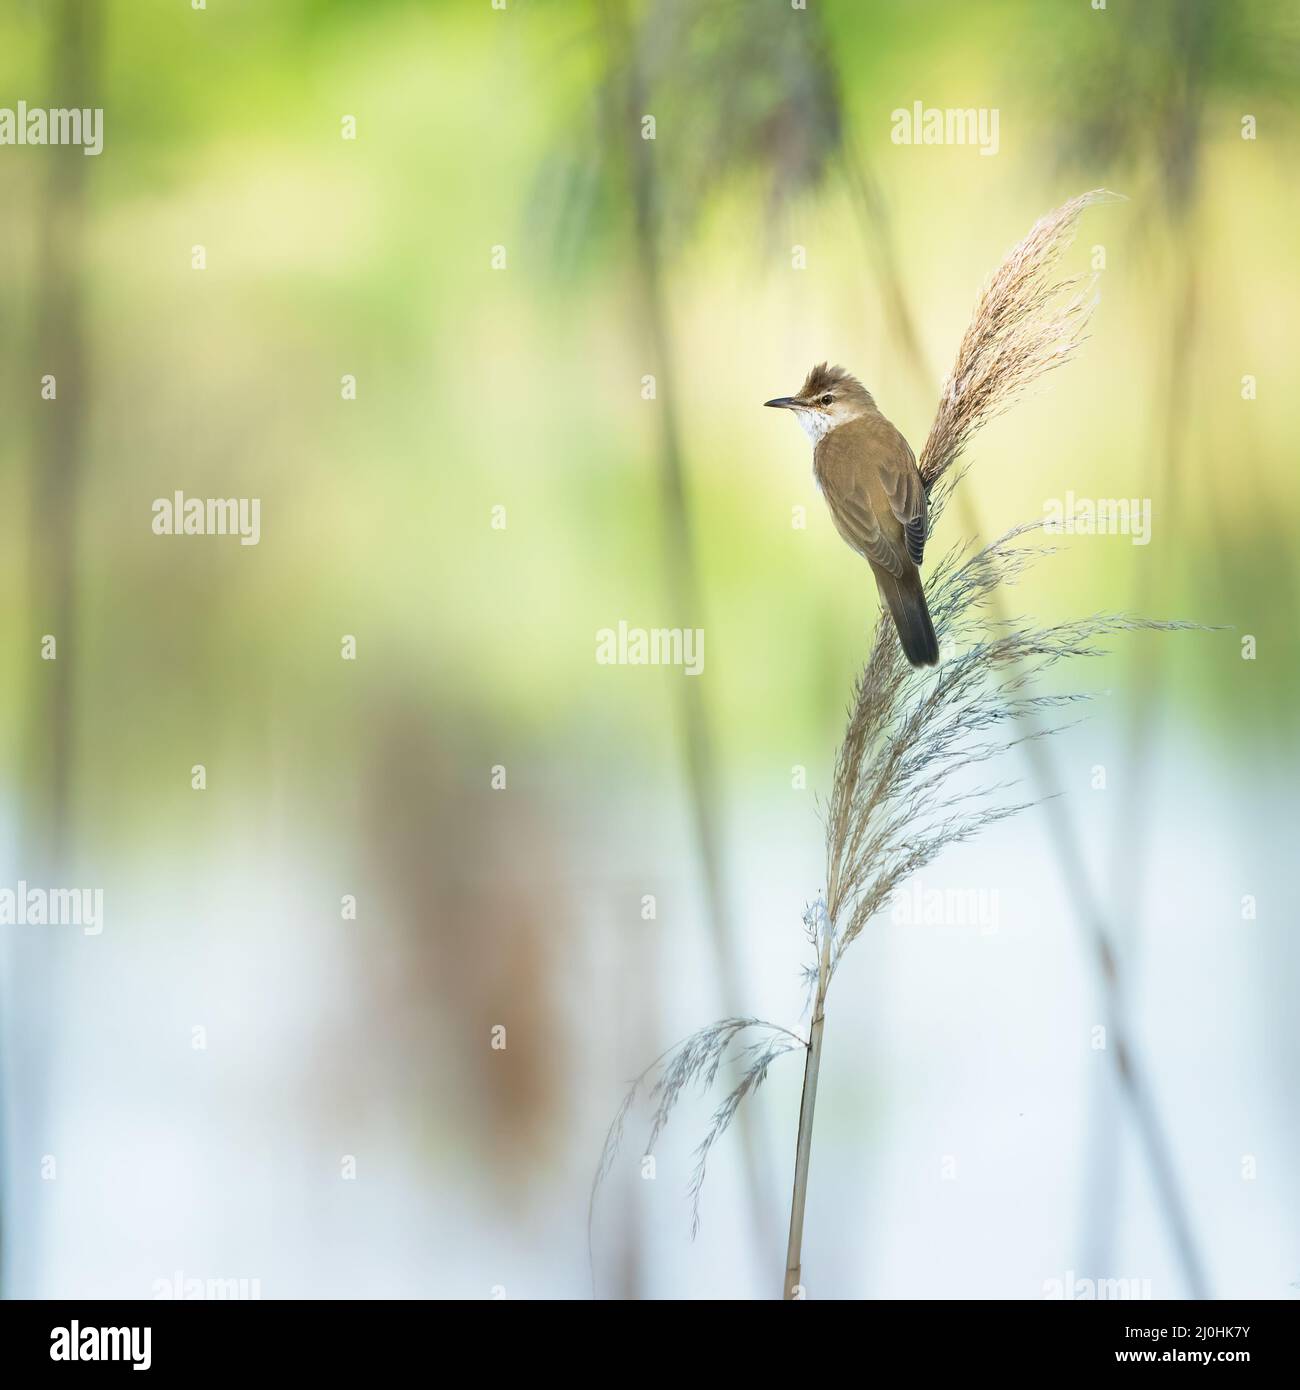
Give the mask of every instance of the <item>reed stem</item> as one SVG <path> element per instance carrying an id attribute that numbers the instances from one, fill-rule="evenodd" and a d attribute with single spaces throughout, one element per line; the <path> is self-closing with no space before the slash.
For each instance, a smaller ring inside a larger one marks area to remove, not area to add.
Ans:
<path id="1" fill-rule="evenodd" d="M 799 1119 L 785 1280 L 783 1298 L 787 1301 L 802 1297 L 801 1278 L 802 1241 L 816 1097 L 820 1067 L 825 1017 L 821 999 L 812 1024 L 807 1049 Z"/>
<path id="2" fill-rule="evenodd" d="M 807 1047 L 796 1146 L 795 1167 L 783 1299 L 788 1301 L 804 1297 L 801 1281 L 802 1244 L 814 1118 L 825 1022 L 825 1004 L 831 976 L 834 919 L 827 910 L 819 921 L 820 931 L 817 986 Z"/>

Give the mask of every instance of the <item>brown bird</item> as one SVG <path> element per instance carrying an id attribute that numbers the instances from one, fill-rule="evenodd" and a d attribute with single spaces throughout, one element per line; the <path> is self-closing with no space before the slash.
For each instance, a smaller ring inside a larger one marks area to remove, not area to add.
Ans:
<path id="1" fill-rule="evenodd" d="M 813 368 L 797 395 L 765 401 L 765 406 L 791 409 L 814 445 L 814 476 L 826 498 L 835 526 L 846 542 L 870 563 L 882 601 L 892 615 L 905 656 L 913 666 L 938 664 L 939 651 L 919 572 L 927 536 L 928 498 L 912 449 L 897 428 L 881 414 L 868 390 L 844 369 L 823 364 Z"/>

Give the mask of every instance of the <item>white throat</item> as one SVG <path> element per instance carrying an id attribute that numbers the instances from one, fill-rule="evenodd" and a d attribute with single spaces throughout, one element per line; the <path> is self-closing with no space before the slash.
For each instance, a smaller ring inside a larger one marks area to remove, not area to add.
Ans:
<path id="1" fill-rule="evenodd" d="M 815 447 L 838 422 L 822 411 L 795 408 L 794 412 L 800 425 Z"/>

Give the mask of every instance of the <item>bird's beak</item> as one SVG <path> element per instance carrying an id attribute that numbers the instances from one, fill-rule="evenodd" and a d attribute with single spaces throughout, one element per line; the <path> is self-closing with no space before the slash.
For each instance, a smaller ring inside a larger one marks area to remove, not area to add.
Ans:
<path id="1" fill-rule="evenodd" d="M 801 404 L 796 398 L 790 397 L 783 397 L 769 400 L 763 403 L 766 407 L 787 408 L 794 408 Z"/>

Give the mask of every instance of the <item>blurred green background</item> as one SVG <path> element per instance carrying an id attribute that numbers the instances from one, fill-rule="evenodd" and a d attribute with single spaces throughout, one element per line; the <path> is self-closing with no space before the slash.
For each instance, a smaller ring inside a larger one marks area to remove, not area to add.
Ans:
<path id="1" fill-rule="evenodd" d="M 1297 258 L 1295 9 L 1270 0 L 926 3 L 447 0 L 11 4 L 0 22 L 0 104 L 103 106 L 104 153 L 0 146 L 0 446 L 4 879 L 103 885 L 103 938 L 4 927 L 4 1292 L 137 1294 L 170 1270 L 260 1276 L 264 1293 L 587 1293 L 584 1189 L 621 1082 L 677 1035 L 730 1007 L 797 1017 L 801 907 L 820 887 L 816 809 L 878 610 L 866 570 L 830 528 L 802 434 L 761 406 L 825 358 L 854 370 L 919 451 L 980 284 L 1040 214 L 1093 186 L 1128 195 L 1087 213 L 1067 268 L 1097 272 L 1098 310 L 1081 356 L 975 440 L 966 506 L 945 516 L 943 541 L 1001 532 L 1065 496 L 1151 498 L 1153 540 L 1075 536 L 1016 591 L 1011 610 L 1047 618 L 1119 608 L 1222 626 L 1213 634 L 1127 641 L 1069 683 L 1109 693 L 1057 765 L 1099 893 L 1136 958 L 1163 959 L 1138 926 L 1238 919 L 1238 898 L 1283 873 L 1294 775 Z M 685 1223 L 674 1183 L 655 1219 L 612 1193 L 601 1292 L 770 1293 L 793 1139 L 792 1066 L 717 1165 L 717 1212 L 696 1251 L 646 1234 Z M 978 1230 L 945 1213 L 947 1275 L 912 1255 L 877 1259 L 813 1199 L 806 1265 L 837 1273 L 837 1292 L 1035 1296 L 1086 1231 L 1088 1078 L 1067 1069 L 1037 1077 L 1064 1109 L 1047 1147 L 1083 1156 L 1054 1175 L 997 1270 L 977 1262 Z M 1222 1004 L 1224 1090 L 1256 1058 L 1250 1116 L 1271 1115 L 1279 1155 L 1297 1139 L 1280 1097 L 1300 1036 L 1273 990 L 1294 960 L 1273 917 Z M 1048 839 L 1035 844 L 1033 891 L 1020 878 L 1030 829 L 1010 829 L 956 868 L 957 882 L 1001 884 L 1009 939 L 1038 930 L 1060 946 L 1052 971 L 1020 958 L 1031 993 L 1096 1009 Z M 825 1191 L 889 1153 L 897 1087 L 942 1118 L 950 1104 L 900 1080 L 942 1067 L 950 1047 L 894 1065 L 873 1034 L 827 1083 Z M 1141 1011 L 1176 1114 L 1203 1081 L 1204 1019 L 1187 987 Z M 618 624 L 704 627 L 706 676 L 595 664 L 595 631 Z M 152 535 L 153 498 L 259 496 L 262 543 Z M 999 110 L 1000 150 L 892 144 L 892 111 L 914 104 Z M 1250 1223 L 1237 1241 L 1201 1225 L 1217 1292 L 1285 1294 L 1284 1263 L 1261 1273 Z M 1194 1213 L 1233 1211 L 1211 1176 L 1256 1141 L 1241 1137 L 1214 1157 L 1172 1118 Z M 1181 1290 L 1156 1214 L 1125 1226 L 1162 1293 Z M 1035 1043 L 1028 1023 L 980 1073 L 994 1089 Z M 1295 1192 L 1281 1186 L 1252 1213 L 1259 1230 L 1297 1221 Z M 1100 1101 L 1101 1159 L 1121 1165 L 1123 1117 Z M 1139 1156 L 1108 1199 L 1148 1212 Z M 339 1191 L 338 1155 L 352 1153 L 374 1206 Z M 1086 799 L 1096 763 L 1114 768 L 1105 809 Z M 189 1029 L 208 1020 L 214 1041 L 197 1064 Z M 44 1153 L 65 1156 L 54 1185 L 37 1172 Z"/>

